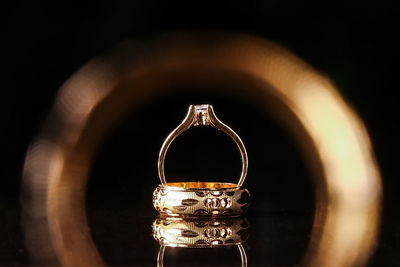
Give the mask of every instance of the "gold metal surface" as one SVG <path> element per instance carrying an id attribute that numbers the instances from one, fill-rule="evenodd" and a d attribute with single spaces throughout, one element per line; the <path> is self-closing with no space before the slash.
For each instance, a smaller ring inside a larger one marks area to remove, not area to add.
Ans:
<path id="1" fill-rule="evenodd" d="M 169 187 L 176 187 L 176 191 L 178 188 L 182 188 L 203 189 L 221 189 L 232 188 L 236 188 L 240 187 L 239 185 L 231 183 L 211 182 L 170 182 L 166 184 Z"/>
<path id="2" fill-rule="evenodd" d="M 162 37 L 149 43 L 148 47 L 125 43 L 114 50 L 113 56 L 100 57 L 91 61 L 70 78 L 61 88 L 42 133 L 30 146 L 26 156 L 24 171 L 22 204 L 26 247 L 29 252 L 32 264 L 43 263 L 47 265 L 78 266 L 104 266 L 103 261 L 91 237 L 87 222 L 85 208 L 85 193 L 88 176 L 93 156 L 105 134 L 130 111 L 135 112 L 154 97 L 165 92 L 165 88 L 175 88 L 185 84 L 185 90 L 195 90 L 194 83 L 197 87 L 213 85 L 214 90 L 225 90 L 225 94 L 236 94 L 259 106 L 266 112 L 272 112 L 291 131 L 301 147 L 314 175 L 317 206 L 312 234 L 307 253 L 300 264 L 308 266 L 341 267 L 366 265 L 375 247 L 379 230 L 382 184 L 379 170 L 375 160 L 369 137 L 361 119 L 343 99 L 329 80 L 297 57 L 276 44 L 254 37 L 243 35 L 218 34 L 202 36 L 182 35 Z"/>
<path id="3" fill-rule="evenodd" d="M 189 109 L 185 118 L 181 124 L 168 135 L 162 146 L 160 150 L 158 162 L 158 171 L 161 182 L 161 184 L 165 186 L 167 184 L 164 172 L 164 163 L 166 154 L 169 147 L 176 137 L 177 137 L 192 126 L 197 126 L 201 125 L 205 126 L 209 125 L 217 129 L 222 131 L 232 138 L 238 147 L 241 155 L 242 161 L 242 171 L 238 183 L 239 188 L 244 182 L 247 174 L 248 164 L 248 157 L 247 152 L 243 143 L 240 137 L 229 127 L 219 120 L 215 114 L 214 110 L 212 105 L 205 104 L 201 105 L 190 105 Z"/>
<path id="4" fill-rule="evenodd" d="M 241 187 L 247 175 L 248 163 L 248 159 L 247 152 L 243 143 L 239 136 L 229 127 L 220 121 L 216 116 L 212 105 L 205 104 L 201 105 L 190 105 L 189 109 L 185 118 L 181 124 L 168 135 L 160 150 L 158 162 L 158 173 L 162 184 L 156 188 L 153 194 L 153 204 L 155 208 L 161 215 L 168 216 L 195 217 L 209 216 L 218 217 L 239 216 L 245 213 L 250 203 L 250 195 L 247 189 Z M 237 185 L 226 183 L 205 182 L 167 183 L 164 172 L 164 162 L 167 151 L 174 139 L 192 126 L 198 126 L 201 125 L 205 126 L 210 125 L 217 129 L 222 131 L 232 138 L 238 147 L 242 158 L 242 172 Z"/>
<path id="5" fill-rule="evenodd" d="M 214 218 L 210 219 L 178 219 L 169 217 L 165 218 L 159 217 L 153 222 L 152 229 L 154 239 L 159 242 L 161 246 L 203 248 L 230 246 L 241 244 L 246 241 L 249 235 L 249 230 L 250 226 L 246 218 L 234 218 L 218 219 Z"/>
<path id="6" fill-rule="evenodd" d="M 166 216 L 195 217 L 201 217 L 205 216 L 218 217 L 241 216 L 246 212 L 250 204 L 250 195 L 247 189 L 243 187 L 237 187 L 237 185 L 224 183 L 214 183 L 191 182 L 187 183 L 171 183 L 176 186 L 168 186 L 159 185 L 153 193 L 153 204 L 155 208 L 161 215 Z M 186 187 L 180 187 L 175 185 L 182 185 Z"/>

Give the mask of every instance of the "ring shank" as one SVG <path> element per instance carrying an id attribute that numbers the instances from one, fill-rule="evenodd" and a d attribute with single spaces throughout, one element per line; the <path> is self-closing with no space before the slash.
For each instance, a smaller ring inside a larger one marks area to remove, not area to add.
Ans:
<path id="1" fill-rule="evenodd" d="M 237 185 L 239 188 L 243 184 L 247 174 L 248 164 L 248 159 L 247 152 L 243 143 L 240 137 L 229 127 L 220 121 L 216 116 L 213 109 L 212 105 L 190 105 L 188 112 L 185 118 L 179 126 L 170 133 L 164 142 L 162 146 L 159 154 L 158 165 L 158 171 L 160 179 L 162 185 L 166 186 L 168 184 L 166 181 L 164 169 L 164 164 L 166 153 L 169 147 L 174 140 L 182 133 L 187 130 L 193 125 L 195 126 L 200 125 L 210 125 L 215 128 L 222 131 L 232 138 L 238 147 L 241 155 L 242 163 L 242 171 Z"/>

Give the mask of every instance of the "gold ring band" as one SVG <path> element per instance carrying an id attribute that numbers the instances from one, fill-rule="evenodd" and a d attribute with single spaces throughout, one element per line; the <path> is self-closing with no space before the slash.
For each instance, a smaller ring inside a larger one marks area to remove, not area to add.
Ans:
<path id="1" fill-rule="evenodd" d="M 236 184 L 224 183 L 202 182 L 190 182 L 186 183 L 168 183 L 167 186 L 159 185 L 155 190 L 153 194 L 153 204 L 157 211 L 163 216 L 197 217 L 208 216 L 217 217 L 240 216 L 246 212 L 250 203 L 250 195 L 247 189 L 242 187 L 238 187 Z"/>

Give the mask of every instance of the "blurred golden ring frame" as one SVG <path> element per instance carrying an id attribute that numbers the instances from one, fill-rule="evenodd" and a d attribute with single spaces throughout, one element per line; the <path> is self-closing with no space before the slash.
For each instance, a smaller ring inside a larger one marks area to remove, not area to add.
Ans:
<path id="1" fill-rule="evenodd" d="M 380 217 L 381 179 L 367 132 L 362 122 L 351 107 L 345 102 L 331 82 L 300 59 L 276 44 L 259 38 L 238 34 L 205 34 L 195 35 L 174 33 L 141 43 L 128 41 L 119 45 L 107 54 L 92 60 L 75 73 L 61 88 L 42 132 L 29 148 L 25 161 L 22 199 L 26 246 L 33 263 L 52 262 L 66 266 L 104 266 L 103 261 L 91 237 L 87 222 L 85 208 L 85 191 L 93 155 L 106 133 L 129 112 L 134 112 L 157 97 L 179 87 L 189 90 L 210 86 L 227 94 L 235 94 L 254 103 L 275 116 L 290 129 L 301 147 L 315 177 L 316 207 L 313 229 L 307 252 L 301 264 L 308 266 L 360 266 L 366 263 L 375 245 Z"/>

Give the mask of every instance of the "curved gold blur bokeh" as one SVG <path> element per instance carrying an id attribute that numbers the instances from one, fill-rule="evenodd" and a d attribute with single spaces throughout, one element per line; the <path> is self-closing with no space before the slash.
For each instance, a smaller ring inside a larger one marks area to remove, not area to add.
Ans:
<path id="1" fill-rule="evenodd" d="M 91 238 L 85 211 L 85 196 L 88 174 L 94 152 L 104 136 L 129 110 L 134 112 L 154 97 L 177 85 L 193 85 L 197 88 L 203 85 L 220 85 L 221 90 L 231 89 L 226 92 L 243 96 L 276 116 L 295 134 L 314 173 L 317 202 L 313 230 L 307 253 L 301 263 L 306 266 L 362 266 L 366 264 L 376 241 L 380 216 L 381 180 L 368 135 L 361 120 L 339 94 L 330 81 L 301 60 L 281 47 L 265 40 L 249 36 L 230 34 L 192 36 L 175 34 L 164 36 L 149 42 L 147 48 L 128 41 L 115 48 L 111 56 L 96 58 L 77 71 L 61 88 L 42 133 L 31 145 L 27 153 L 24 171 L 22 198 L 26 245 L 30 253 L 32 262 L 58 264 L 65 266 L 103 266 L 104 263 Z"/>

